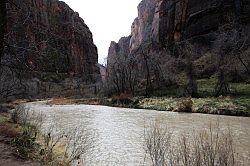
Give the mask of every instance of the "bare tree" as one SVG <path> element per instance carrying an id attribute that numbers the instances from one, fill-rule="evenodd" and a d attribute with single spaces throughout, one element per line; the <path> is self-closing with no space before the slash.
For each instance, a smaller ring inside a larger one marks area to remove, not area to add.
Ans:
<path id="1" fill-rule="evenodd" d="M 240 160 L 245 162 L 247 158 L 237 158 L 233 136 L 231 129 L 223 130 L 220 127 L 218 122 L 214 127 L 210 124 L 209 128 L 208 128 L 203 131 L 196 131 L 192 133 L 185 133 L 181 135 L 177 135 L 173 132 L 169 128 L 155 124 L 151 125 L 149 129 L 145 130 L 144 134 L 145 144 L 144 146 L 145 148 L 146 157 L 149 157 L 153 166 L 176 166 L 174 165 L 183 166 L 231 166 L 240 165 Z"/>
<path id="2" fill-rule="evenodd" d="M 116 55 L 108 65 L 108 79 L 111 84 L 114 88 L 117 93 L 131 93 L 135 96 L 135 93 L 142 95 L 149 96 L 157 93 L 157 91 L 160 91 L 160 94 L 163 94 L 165 89 L 169 86 L 175 83 L 174 71 L 176 66 L 173 67 L 171 66 L 175 59 L 170 57 L 166 52 L 160 53 L 152 49 L 153 45 L 150 41 L 146 43 L 142 44 L 139 48 L 128 55 Z"/>
<path id="3" fill-rule="evenodd" d="M 64 165 L 74 165 L 74 163 L 78 163 L 84 164 L 84 160 L 92 151 L 95 146 L 96 142 L 95 133 L 92 132 L 84 128 L 76 128 L 70 131 L 63 131 L 58 128 L 55 124 L 51 124 L 49 128 L 44 131 L 43 137 L 44 137 L 43 141 L 42 158 L 43 164 L 48 165 L 56 165 L 60 163 Z M 61 149 L 60 154 L 57 150 L 58 147 L 62 148 Z"/>
<path id="4" fill-rule="evenodd" d="M 118 94 L 125 93 L 132 93 L 133 96 L 135 93 L 136 87 L 135 87 L 138 81 L 138 75 L 139 73 L 138 68 L 138 64 L 137 59 L 135 56 L 131 55 L 126 56 L 124 55 L 117 55 L 113 61 L 112 63 L 109 63 L 108 70 L 108 82 L 111 83 Z"/>
<path id="5" fill-rule="evenodd" d="M 153 81 L 156 81 L 156 83 L 159 83 L 159 81 L 162 77 L 162 74 L 160 64 L 161 59 L 159 55 L 158 57 L 158 53 L 154 52 L 153 45 L 154 47 L 154 43 L 153 41 L 149 41 L 144 43 L 133 53 L 138 56 L 141 59 L 139 60 L 140 64 L 139 64 L 141 67 L 142 79 L 145 79 L 146 81 L 145 89 L 145 93 L 144 95 L 148 97 L 149 96 L 153 95 L 154 91 L 154 88 Z"/>
<path id="6" fill-rule="evenodd" d="M 145 129 L 144 132 L 145 146 L 144 144 L 145 150 L 145 151 L 150 157 L 153 166 L 166 166 L 166 164 L 168 161 L 168 157 L 171 147 L 172 133 L 170 130 L 166 129 L 166 126 L 162 126 L 157 124 L 153 124 L 149 127 L 153 127 L 148 130 Z"/>
<path id="7" fill-rule="evenodd" d="M 175 85 L 177 84 L 176 80 L 176 76 L 179 71 L 180 70 L 181 70 L 180 64 L 182 61 L 178 58 L 176 58 L 170 54 L 167 50 L 163 50 L 163 52 L 157 56 L 157 54 L 153 56 L 155 57 L 158 57 L 156 62 L 159 66 L 159 68 L 160 74 L 163 80 L 166 87 L 171 87 L 169 86 Z"/>
<path id="8" fill-rule="evenodd" d="M 197 58 L 198 54 L 195 47 L 190 42 L 186 41 L 185 41 L 181 43 L 180 44 L 178 48 L 180 54 L 183 59 L 184 59 L 186 68 L 185 70 L 188 78 L 187 82 L 186 89 L 187 94 L 191 96 L 192 97 L 198 97 L 198 92 L 197 81 L 194 70 L 194 64 L 193 64 L 195 59 Z"/>
<path id="9" fill-rule="evenodd" d="M 232 71 L 233 70 L 237 70 L 237 64 L 240 63 L 245 69 L 248 75 L 249 75 L 249 69 L 246 61 L 250 57 L 246 55 L 245 59 L 242 58 L 246 53 L 247 48 L 249 48 L 249 43 L 250 37 L 249 30 L 243 25 L 238 22 L 238 20 L 233 17 L 227 16 L 227 23 L 219 28 L 219 30 L 217 34 L 218 38 L 215 43 L 217 47 L 215 55 L 219 57 L 218 60 L 218 81 L 215 88 L 215 96 L 224 95 L 229 93 L 230 89 L 229 85 L 230 77 L 233 74 L 238 74 Z"/>
<path id="10" fill-rule="evenodd" d="M 151 95 L 153 91 L 153 85 L 152 87 L 151 77 L 149 63 L 149 55 L 148 53 L 144 53 L 144 52 L 142 49 L 141 52 L 144 62 L 145 68 L 146 74 L 145 72 L 146 80 L 147 80 L 146 83 L 145 96 L 147 97 Z"/>

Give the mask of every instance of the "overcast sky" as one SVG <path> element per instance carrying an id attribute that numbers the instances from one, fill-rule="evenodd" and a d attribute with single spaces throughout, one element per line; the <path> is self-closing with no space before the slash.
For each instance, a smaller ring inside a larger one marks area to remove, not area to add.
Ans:
<path id="1" fill-rule="evenodd" d="M 137 7 L 141 0 L 64 0 L 74 11 L 78 12 L 90 29 L 93 34 L 94 42 L 98 48 L 99 59 L 99 63 L 103 63 L 105 58 L 108 54 L 108 49 L 111 41 L 118 41 L 121 37 L 130 35 L 131 31 L 131 27 L 132 23 L 137 16 Z"/>

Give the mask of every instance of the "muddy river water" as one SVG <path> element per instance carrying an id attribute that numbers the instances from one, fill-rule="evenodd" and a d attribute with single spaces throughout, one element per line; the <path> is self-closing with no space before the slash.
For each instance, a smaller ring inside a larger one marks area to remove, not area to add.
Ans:
<path id="1" fill-rule="evenodd" d="M 137 166 L 144 165 L 150 165 L 149 161 L 145 161 L 145 153 L 143 145 L 144 139 L 143 134 L 149 123 L 155 122 L 166 125 L 174 131 L 178 135 L 187 132 L 191 132 L 197 130 L 203 130 L 209 127 L 209 124 L 215 124 L 219 120 L 221 129 L 227 129 L 229 125 L 234 134 L 237 150 L 241 155 L 249 156 L 250 152 L 250 118 L 246 117 L 219 116 L 215 115 L 199 114 L 184 114 L 169 112 L 162 112 L 151 110 L 144 110 L 121 108 L 117 108 L 102 106 L 78 105 L 50 106 L 42 102 L 35 103 L 30 103 L 26 104 L 32 111 L 40 111 L 46 115 L 43 128 L 48 128 L 51 124 L 56 123 L 58 128 L 61 130 L 70 130 L 83 127 L 97 134 L 97 145 L 86 161 L 86 165 L 108 166 L 125 165 Z"/>

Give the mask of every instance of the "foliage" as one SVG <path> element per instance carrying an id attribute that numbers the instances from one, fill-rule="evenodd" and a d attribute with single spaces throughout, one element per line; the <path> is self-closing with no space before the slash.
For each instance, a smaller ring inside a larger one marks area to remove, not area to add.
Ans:
<path id="1" fill-rule="evenodd" d="M 0 124 L 7 122 L 7 118 L 8 119 L 6 116 L 2 115 L 1 111 L 0 113 Z"/>

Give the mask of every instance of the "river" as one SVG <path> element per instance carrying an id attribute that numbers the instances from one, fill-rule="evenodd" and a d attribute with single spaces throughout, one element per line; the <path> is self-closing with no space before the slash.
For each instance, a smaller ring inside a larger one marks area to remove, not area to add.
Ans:
<path id="1" fill-rule="evenodd" d="M 250 152 L 250 118 L 246 117 L 218 116 L 218 115 L 178 113 L 170 112 L 163 112 L 152 110 L 143 110 L 122 108 L 118 108 L 103 106 L 81 105 L 64 105 L 50 106 L 45 104 L 45 102 L 38 102 L 34 103 L 25 104 L 33 111 L 40 111 L 46 115 L 43 128 L 49 128 L 49 126 L 55 123 L 60 130 L 71 130 L 83 127 L 97 134 L 97 139 L 96 146 L 93 153 L 89 154 L 86 160 L 86 165 L 102 166 L 131 165 L 131 166 L 150 165 L 148 161 L 145 161 L 145 154 L 143 146 L 144 139 L 143 134 L 148 125 L 155 122 L 166 125 L 177 134 L 199 130 L 203 130 L 209 127 L 210 124 L 215 124 L 219 119 L 221 129 L 227 129 L 229 125 L 234 134 L 237 150 L 240 154 L 240 155 L 249 156 Z"/>

